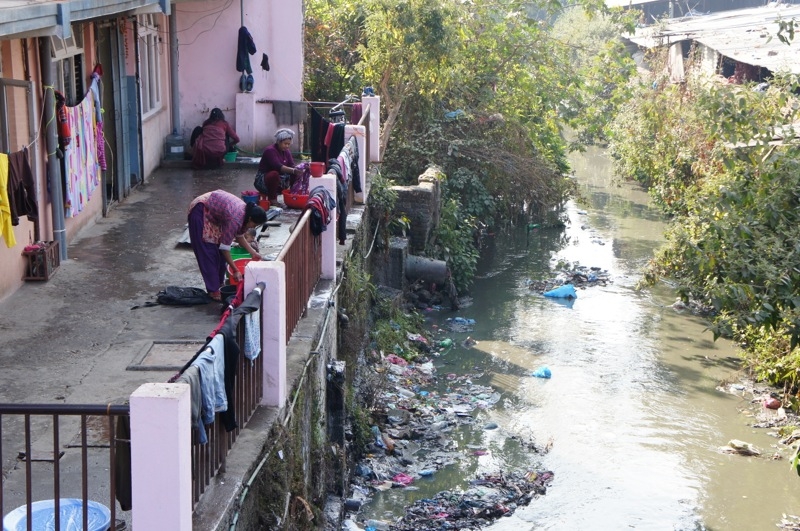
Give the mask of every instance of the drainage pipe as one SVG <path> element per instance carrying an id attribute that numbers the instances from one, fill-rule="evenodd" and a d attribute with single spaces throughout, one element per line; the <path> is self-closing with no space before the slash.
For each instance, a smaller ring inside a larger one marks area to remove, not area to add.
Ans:
<path id="1" fill-rule="evenodd" d="M 59 150 L 56 129 L 54 82 L 54 69 L 52 59 L 52 45 L 50 37 L 39 37 L 39 55 L 41 75 L 41 81 L 43 89 L 43 113 L 45 145 L 47 152 L 47 160 L 46 173 L 49 184 L 52 211 L 53 239 L 58 242 L 61 261 L 65 261 L 67 257 L 67 250 L 62 183 L 58 157 Z"/>
<path id="2" fill-rule="evenodd" d="M 180 106 L 178 64 L 178 43 L 177 20 L 177 6 L 173 6 L 175 7 L 169 17 L 170 60 L 171 109 L 173 130 L 173 134 L 183 137 L 182 136 L 180 110 Z"/>
<path id="3" fill-rule="evenodd" d="M 412 255 L 408 255 L 406 259 L 406 267 L 405 272 L 406 278 L 412 281 L 420 279 L 430 283 L 435 283 L 440 286 L 444 286 L 449 278 L 447 264 L 443 261 Z"/>

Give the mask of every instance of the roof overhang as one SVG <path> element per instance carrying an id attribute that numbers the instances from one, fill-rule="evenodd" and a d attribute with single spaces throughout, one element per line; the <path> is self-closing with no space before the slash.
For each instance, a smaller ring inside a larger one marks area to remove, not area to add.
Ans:
<path id="1" fill-rule="evenodd" d="M 0 4 L 0 39 L 32 37 L 55 35 L 64 38 L 70 37 L 71 23 L 155 11 L 170 15 L 170 0 L 69 0 L 65 1 L 47 0 L 7 0 Z"/>
<path id="2" fill-rule="evenodd" d="M 796 37 L 789 45 L 784 43 L 777 37 L 779 20 L 800 19 L 800 5 L 779 5 L 722 12 L 704 16 L 665 20 L 656 25 L 637 29 L 636 33 L 627 37 L 636 44 L 648 48 L 668 45 L 685 40 L 696 41 L 716 51 L 722 55 L 743 63 L 766 68 L 774 72 L 782 71 L 800 74 L 800 37 Z"/>

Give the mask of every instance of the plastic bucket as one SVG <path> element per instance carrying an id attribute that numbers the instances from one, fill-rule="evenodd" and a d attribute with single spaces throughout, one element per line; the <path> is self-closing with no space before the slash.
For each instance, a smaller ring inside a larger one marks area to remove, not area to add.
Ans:
<path id="1" fill-rule="evenodd" d="M 233 261 L 237 269 L 240 273 L 244 274 L 245 268 L 248 263 L 253 260 L 250 258 L 241 258 Z M 238 281 L 235 279 L 234 272 L 229 265 L 228 270 L 229 281 L 231 285 L 238 285 Z"/>
<path id="2" fill-rule="evenodd" d="M 270 203 L 268 199 L 259 199 L 258 204 L 260 207 L 266 211 L 270 209 Z"/>
<path id="3" fill-rule="evenodd" d="M 283 196 L 285 205 L 289 208 L 301 210 L 305 208 L 308 201 L 308 195 L 294 194 L 290 193 L 289 190 L 285 190 L 282 192 Z"/>
<path id="4" fill-rule="evenodd" d="M 230 304 L 230 301 L 234 298 L 236 294 L 238 289 L 238 285 L 227 285 L 220 288 L 221 299 L 226 305 Z"/>
<path id="5" fill-rule="evenodd" d="M 256 190 L 247 190 L 241 192 L 241 199 L 247 203 L 257 204 L 259 200 L 259 192 Z"/>
<path id="6" fill-rule="evenodd" d="M 230 253 L 234 261 L 241 258 L 251 258 L 250 254 L 247 250 L 242 247 L 238 246 L 233 246 L 235 247 L 231 247 Z"/>
<path id="7" fill-rule="evenodd" d="M 237 152 L 233 151 L 232 152 L 228 152 L 224 154 L 223 158 L 225 162 L 235 162 L 237 157 Z"/>
<path id="8" fill-rule="evenodd" d="M 324 174 L 325 170 L 325 163 L 321 162 L 310 162 L 310 172 L 312 177 L 320 177 Z"/>

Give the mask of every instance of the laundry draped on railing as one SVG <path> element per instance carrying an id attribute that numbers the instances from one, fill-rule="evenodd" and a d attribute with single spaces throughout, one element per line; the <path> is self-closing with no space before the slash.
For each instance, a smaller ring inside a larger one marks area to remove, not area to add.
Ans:
<path id="1" fill-rule="evenodd" d="M 260 283 L 244 298 L 243 293 L 244 283 L 240 283 L 236 294 L 204 345 L 169 382 L 189 384 L 190 390 L 192 425 L 197 429 L 199 444 L 206 444 L 208 440 L 205 427 L 213 423 L 216 413 L 220 413 L 220 419 L 228 433 L 237 428 L 233 396 L 240 355 L 244 354 L 248 359 L 253 360 L 261 353 L 260 342 L 260 309 L 265 283 Z M 238 324 L 245 317 L 245 338 L 242 353 L 237 336 Z"/>
<path id="2" fill-rule="evenodd" d="M 340 244 L 345 244 L 346 238 L 346 224 L 348 212 L 347 198 L 349 185 L 352 181 L 354 192 L 358 193 L 362 191 L 359 161 L 359 152 L 356 138 L 353 134 L 344 145 L 337 157 L 328 160 L 328 173 L 333 174 L 337 177 L 337 197 L 336 202 L 338 206 L 337 215 L 337 238 Z"/>

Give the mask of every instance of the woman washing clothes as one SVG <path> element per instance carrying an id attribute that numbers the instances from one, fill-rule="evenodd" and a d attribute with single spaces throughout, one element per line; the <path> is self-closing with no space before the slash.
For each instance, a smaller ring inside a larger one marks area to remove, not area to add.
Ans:
<path id="1" fill-rule="evenodd" d="M 192 163 L 193 169 L 215 169 L 221 167 L 225 153 L 229 151 L 229 148 L 240 142 L 240 138 L 226 120 L 222 111 L 218 108 L 213 108 L 209 117 L 203 124 L 202 129 L 196 137 L 194 131 L 192 144 L 194 148 Z"/>
<path id="2" fill-rule="evenodd" d="M 246 237 L 248 230 L 266 223 L 266 213 L 261 207 L 253 203 L 246 203 L 238 197 L 223 190 L 215 190 L 194 198 L 189 207 L 188 220 L 189 235 L 194 253 L 209 296 L 216 301 L 221 300 L 220 288 L 223 282 L 226 266 L 230 266 L 236 280 L 241 281 L 243 275 L 236 268 L 230 252 L 231 246 L 234 240 L 251 254 L 252 260 L 261 260 L 260 254 L 255 250 Z"/>
<path id="3" fill-rule="evenodd" d="M 295 132 L 290 129 L 282 128 L 275 133 L 275 143 L 269 146 L 263 151 L 254 183 L 254 187 L 261 193 L 266 195 L 270 202 L 276 202 L 279 193 L 283 188 L 288 188 L 294 183 L 295 179 L 303 175 L 303 170 L 295 167 L 295 163 L 290 150 Z"/>

